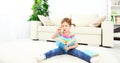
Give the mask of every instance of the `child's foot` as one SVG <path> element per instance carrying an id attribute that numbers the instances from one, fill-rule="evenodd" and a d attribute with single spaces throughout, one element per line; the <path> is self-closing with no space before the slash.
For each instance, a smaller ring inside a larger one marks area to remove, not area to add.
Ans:
<path id="1" fill-rule="evenodd" d="M 100 59 L 97 55 L 96 57 L 92 57 L 90 61 L 92 63 L 101 63 L 99 62 L 100 60 Z"/>
<path id="2" fill-rule="evenodd" d="M 41 62 L 41 61 L 45 60 L 45 55 L 43 54 L 41 55 L 40 55 L 36 57 L 35 58 L 37 62 Z"/>

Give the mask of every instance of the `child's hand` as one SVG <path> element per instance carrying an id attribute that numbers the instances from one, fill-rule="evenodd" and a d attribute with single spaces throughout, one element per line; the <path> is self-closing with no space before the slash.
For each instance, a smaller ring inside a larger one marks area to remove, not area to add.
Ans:
<path id="1" fill-rule="evenodd" d="M 61 33 L 62 32 L 62 28 L 60 26 L 57 30 L 57 33 Z"/>
<path id="2" fill-rule="evenodd" d="M 69 50 L 71 49 L 68 47 L 64 47 L 64 49 L 68 51 Z"/>
<path id="3" fill-rule="evenodd" d="M 61 32 L 61 28 L 58 28 L 57 31 L 59 34 Z"/>
<path id="4" fill-rule="evenodd" d="M 57 33 L 61 33 L 61 27 L 59 27 L 56 31 L 52 37 L 52 39 L 55 39 L 57 37 Z"/>

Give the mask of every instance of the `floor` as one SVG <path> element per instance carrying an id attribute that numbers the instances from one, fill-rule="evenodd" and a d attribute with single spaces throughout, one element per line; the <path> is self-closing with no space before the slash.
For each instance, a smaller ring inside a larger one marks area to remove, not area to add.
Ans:
<path id="1" fill-rule="evenodd" d="M 103 51 L 106 51 L 108 53 L 109 52 L 108 57 L 110 55 L 114 56 L 114 59 L 117 59 L 118 61 L 117 62 L 104 62 L 104 63 L 120 63 L 120 41 L 116 40 L 114 42 L 115 45 L 114 46 L 113 48 L 97 47 L 97 46 L 78 45 L 80 46 L 79 49 L 88 49 L 89 48 L 89 49 L 94 49 L 95 51 L 96 49 L 100 49 L 96 51 L 99 51 L 101 54 Z M 25 43 L 29 45 L 28 43 L 31 42 L 39 43 L 39 41 L 32 41 L 32 40 L 16 40 L 12 42 L 18 42 L 18 44 L 21 42 L 23 43 Z M 9 41 L 7 42 L 5 41 L 5 42 L 3 42 L 3 45 L 7 44 L 8 42 L 10 45 L 11 41 Z M 2 46 L 2 44 L 0 44 L 0 46 Z M 26 45 L 22 45 L 22 46 L 26 46 Z M 24 54 L 26 53 L 20 52 Z M 32 44 L 30 44 L 30 47 Z M 46 48 L 49 48 L 46 46 Z M 17 45 L 16 47 L 18 47 Z M 107 58 L 109 60 L 109 58 Z M 104 59 L 102 59 L 104 61 Z M 17 52 L 16 55 L 17 55 Z M 16 63 L 16 62 L 13 62 Z M 27 43 L 26 42 L 27 42 Z M 39 44 L 38 44 L 39 45 Z M 21 46 L 20 46 L 21 47 Z M 21 50 L 22 50 L 22 49 Z M 38 49 L 37 49 L 38 50 Z M 28 53 L 27 53 L 28 54 Z M 19 60 L 19 59 L 18 59 Z M 19 62 L 20 63 L 20 62 Z M 44 63 L 44 62 L 43 62 Z"/>
<path id="2" fill-rule="evenodd" d="M 97 46 L 87 46 L 87 45 L 79 45 L 78 49 L 81 49 L 81 50 L 88 49 L 89 48 L 89 50 L 93 50 L 93 51 L 99 52 L 100 54 L 106 53 L 106 55 L 103 56 L 101 56 L 103 59 L 101 59 L 102 63 L 120 63 L 120 41 L 115 40 L 114 43 L 115 44 L 113 48 L 97 47 Z M 47 63 L 47 62 L 50 62 L 51 63 L 51 59 L 42 63 Z M 98 50 L 96 50 L 97 48 Z M 108 60 L 107 62 L 106 60 Z M 62 59 L 65 60 L 65 59 Z M 59 60 L 57 59 L 57 60 Z M 112 60 L 114 60 L 112 61 Z M 107 56 L 107 57 L 106 56 Z M 112 56 L 112 57 L 111 57 Z M 55 57 L 56 58 L 56 57 Z M 53 59 L 54 59 L 54 58 Z M 117 60 L 117 61 L 116 61 Z M 54 61 L 53 61 L 54 62 Z M 84 63 L 84 62 L 83 62 Z M 101 63 L 101 62 L 100 63 Z"/>
<path id="3" fill-rule="evenodd" d="M 120 51 L 120 40 L 116 40 L 114 41 L 114 45 L 113 49 L 119 49 Z"/>
<path id="4" fill-rule="evenodd" d="M 115 57 L 119 59 L 120 62 L 120 40 L 115 40 L 114 43 L 115 44 L 114 47 L 109 49 L 113 54 L 113 55 L 117 56 Z"/>

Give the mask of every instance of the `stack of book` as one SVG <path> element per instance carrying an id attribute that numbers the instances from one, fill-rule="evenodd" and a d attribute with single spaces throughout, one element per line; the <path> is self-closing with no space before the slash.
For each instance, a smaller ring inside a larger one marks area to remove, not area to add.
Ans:
<path id="1" fill-rule="evenodd" d="M 120 24 L 120 16 L 116 16 L 116 24 Z"/>

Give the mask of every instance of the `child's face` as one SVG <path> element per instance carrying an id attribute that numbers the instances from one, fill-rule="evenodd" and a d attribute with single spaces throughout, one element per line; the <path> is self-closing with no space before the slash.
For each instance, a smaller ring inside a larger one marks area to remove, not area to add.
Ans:
<path id="1" fill-rule="evenodd" d="M 67 22 L 63 22 L 61 25 L 62 30 L 65 32 L 65 33 L 70 31 L 70 26 Z"/>

